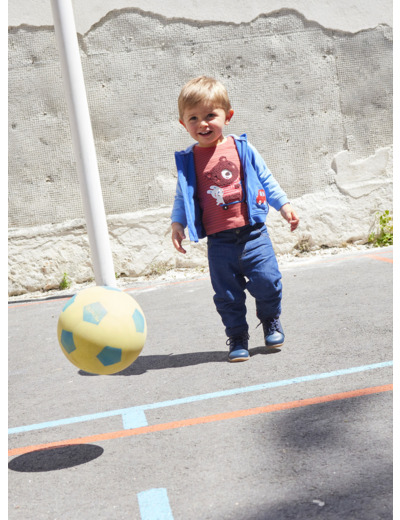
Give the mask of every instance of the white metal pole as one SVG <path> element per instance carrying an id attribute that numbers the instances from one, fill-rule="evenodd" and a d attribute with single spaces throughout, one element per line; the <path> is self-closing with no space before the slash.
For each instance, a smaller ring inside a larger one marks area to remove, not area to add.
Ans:
<path id="1" fill-rule="evenodd" d="M 60 55 L 64 88 L 67 100 L 74 153 L 78 171 L 93 265 L 96 285 L 116 286 L 116 281 L 101 187 L 93 135 L 88 106 L 73 10 L 71 0 L 51 0 L 56 39 Z"/>

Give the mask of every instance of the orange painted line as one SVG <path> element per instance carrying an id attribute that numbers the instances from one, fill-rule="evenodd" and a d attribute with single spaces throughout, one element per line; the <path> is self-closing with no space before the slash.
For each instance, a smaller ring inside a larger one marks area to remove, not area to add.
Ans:
<path id="1" fill-rule="evenodd" d="M 19 303 L 17 302 L 8 305 L 8 309 L 27 306 L 36 305 L 44 303 L 47 303 L 52 302 L 50 303 L 58 302 L 62 302 L 70 299 L 73 295 L 62 298 L 53 298 L 49 297 L 48 299 L 42 300 L 23 302 Z"/>
<path id="2" fill-rule="evenodd" d="M 144 434 L 165 431 L 190 426 L 215 422 L 231 419 L 291 409 L 356 397 L 374 394 L 393 390 L 393 384 L 379 386 L 323 396 L 312 398 L 248 409 L 189 419 L 141 427 L 128 430 L 124 430 L 94 435 L 61 441 L 12 449 L 8 451 L 8 456 L 16 456 L 25 454 L 30 452 L 77 444 L 84 444 L 128 437 Z"/>
<path id="3" fill-rule="evenodd" d="M 170 282 L 162 282 L 158 284 L 149 285 L 137 287 L 128 287 L 118 288 L 123 292 L 129 292 L 140 291 L 162 287 L 167 287 L 201 281 L 208 279 L 208 276 L 203 277 L 195 278 L 187 280 L 181 280 Z M 57 301 L 62 302 L 68 300 L 76 294 L 82 290 L 78 288 L 76 292 L 68 296 L 62 297 L 50 297 L 43 299 L 39 299 L 36 301 L 26 301 L 20 302 L 16 301 L 13 303 L 8 305 L 8 309 L 13 308 L 26 306 L 35 305 L 43 303 L 53 303 Z"/>
<path id="4" fill-rule="evenodd" d="M 390 263 L 393 263 L 393 258 L 389 258 L 381 256 L 380 256 L 373 254 L 367 254 L 369 255 L 365 255 L 369 258 Z"/>
<path id="5" fill-rule="evenodd" d="M 389 252 L 393 252 L 393 249 L 390 250 L 392 251 L 388 251 L 385 246 L 383 249 L 378 248 L 374 248 L 374 253 L 371 254 L 374 254 L 379 255 L 383 255 Z M 392 248 L 393 248 L 393 246 L 387 246 Z"/>
<path id="6" fill-rule="evenodd" d="M 209 276 L 201 276 L 203 277 L 194 278 L 186 280 L 179 280 L 167 282 L 161 282 L 157 284 L 139 287 L 129 287 L 121 289 L 121 290 L 126 291 L 138 291 L 155 288 L 164 287 L 168 287 L 178 285 L 187 284 L 193 282 L 203 281 L 204 280 L 209 279 Z"/>
<path id="7" fill-rule="evenodd" d="M 369 258 L 377 260 L 384 261 L 391 263 L 393 263 L 393 259 L 380 257 L 382 256 L 378 256 L 388 253 L 385 251 L 379 252 L 379 251 L 373 254 L 367 253 L 363 253 L 358 255 L 352 254 L 335 257 L 336 256 L 328 257 L 324 258 L 322 257 L 318 259 L 314 257 L 312 258 L 313 262 L 312 263 L 317 265 L 322 264 L 331 264 L 341 262 L 347 260 L 354 260 L 360 258 Z M 304 263 L 308 263 L 306 258 Z"/>

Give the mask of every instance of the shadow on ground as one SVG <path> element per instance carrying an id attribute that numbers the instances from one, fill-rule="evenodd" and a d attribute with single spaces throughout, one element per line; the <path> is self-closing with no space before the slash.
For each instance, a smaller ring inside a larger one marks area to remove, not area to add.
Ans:
<path id="1" fill-rule="evenodd" d="M 260 492 L 258 502 L 251 504 L 230 518 L 237 520 L 309 520 L 313 519 L 334 520 L 391 520 L 393 516 L 393 450 L 387 431 L 390 424 L 392 393 L 358 397 L 294 409 L 286 412 L 260 417 L 251 434 L 260 446 L 267 443 L 273 446 L 268 460 L 259 460 L 259 468 L 254 468 L 255 473 L 261 470 L 266 479 L 261 483 L 255 483 Z M 387 409 L 389 423 L 374 421 L 377 409 Z M 285 490 L 284 495 L 279 494 L 279 489 Z"/>
<path id="2" fill-rule="evenodd" d="M 11 470 L 19 472 L 46 472 L 69 468 L 87 463 L 101 456 L 104 450 L 99 446 L 88 444 L 77 444 L 75 445 L 62 446 L 54 448 L 49 448 L 33 451 L 14 458 L 10 461 L 8 466 Z"/>
<path id="3" fill-rule="evenodd" d="M 227 351 L 213 351 L 209 352 L 204 352 L 181 354 L 155 355 L 140 355 L 135 362 L 127 368 L 122 371 L 115 374 L 109 374 L 113 376 L 117 375 L 130 376 L 145 374 L 148 370 L 160 370 L 164 369 L 185 367 L 209 363 L 217 363 L 221 362 L 228 363 Z M 265 346 L 253 348 L 249 350 L 251 356 L 260 355 L 267 355 L 279 353 L 281 349 L 266 349 Z M 79 370 L 79 374 L 83 376 L 95 376 L 98 375 Z"/>

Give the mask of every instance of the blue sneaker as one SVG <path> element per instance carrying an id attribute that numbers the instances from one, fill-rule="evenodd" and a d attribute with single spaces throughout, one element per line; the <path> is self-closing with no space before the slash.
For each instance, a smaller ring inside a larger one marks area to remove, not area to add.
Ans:
<path id="1" fill-rule="evenodd" d="M 230 362 L 239 362 L 248 360 L 250 357 L 248 350 L 248 344 L 249 334 L 245 333 L 237 336 L 229 337 L 226 343 L 229 347 L 230 351 L 228 358 Z"/>
<path id="2" fill-rule="evenodd" d="M 282 327 L 278 316 L 277 318 L 267 319 L 262 322 L 265 340 L 265 345 L 269 348 L 276 348 L 282 346 L 285 338 Z"/>

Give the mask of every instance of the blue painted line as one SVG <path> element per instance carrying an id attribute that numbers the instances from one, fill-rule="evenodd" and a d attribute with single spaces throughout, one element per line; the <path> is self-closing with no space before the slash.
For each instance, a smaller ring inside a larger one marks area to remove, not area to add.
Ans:
<path id="1" fill-rule="evenodd" d="M 201 401 L 211 399 L 236 395 L 251 392 L 308 382 L 328 378 L 346 375 L 393 366 L 393 361 L 389 361 L 379 363 L 337 370 L 330 372 L 315 374 L 279 381 L 215 392 L 166 401 L 104 412 L 52 421 L 12 428 L 8 430 L 8 434 L 13 434 L 42 429 L 107 418 L 120 415 L 126 418 L 126 422 L 131 428 L 143 426 L 143 412 L 146 410 L 156 409 Z M 139 426 L 134 424 L 135 413 L 139 420 Z"/>
<path id="2" fill-rule="evenodd" d="M 141 427 L 149 425 L 148 424 L 144 410 L 140 409 L 134 409 L 122 414 L 123 425 L 124 429 L 131 429 Z"/>
<path id="3" fill-rule="evenodd" d="M 173 517 L 168 498 L 166 489 L 162 488 L 155 488 L 157 489 L 152 489 L 138 493 L 137 497 L 138 499 L 141 517 L 141 520 L 173 520 Z"/>

